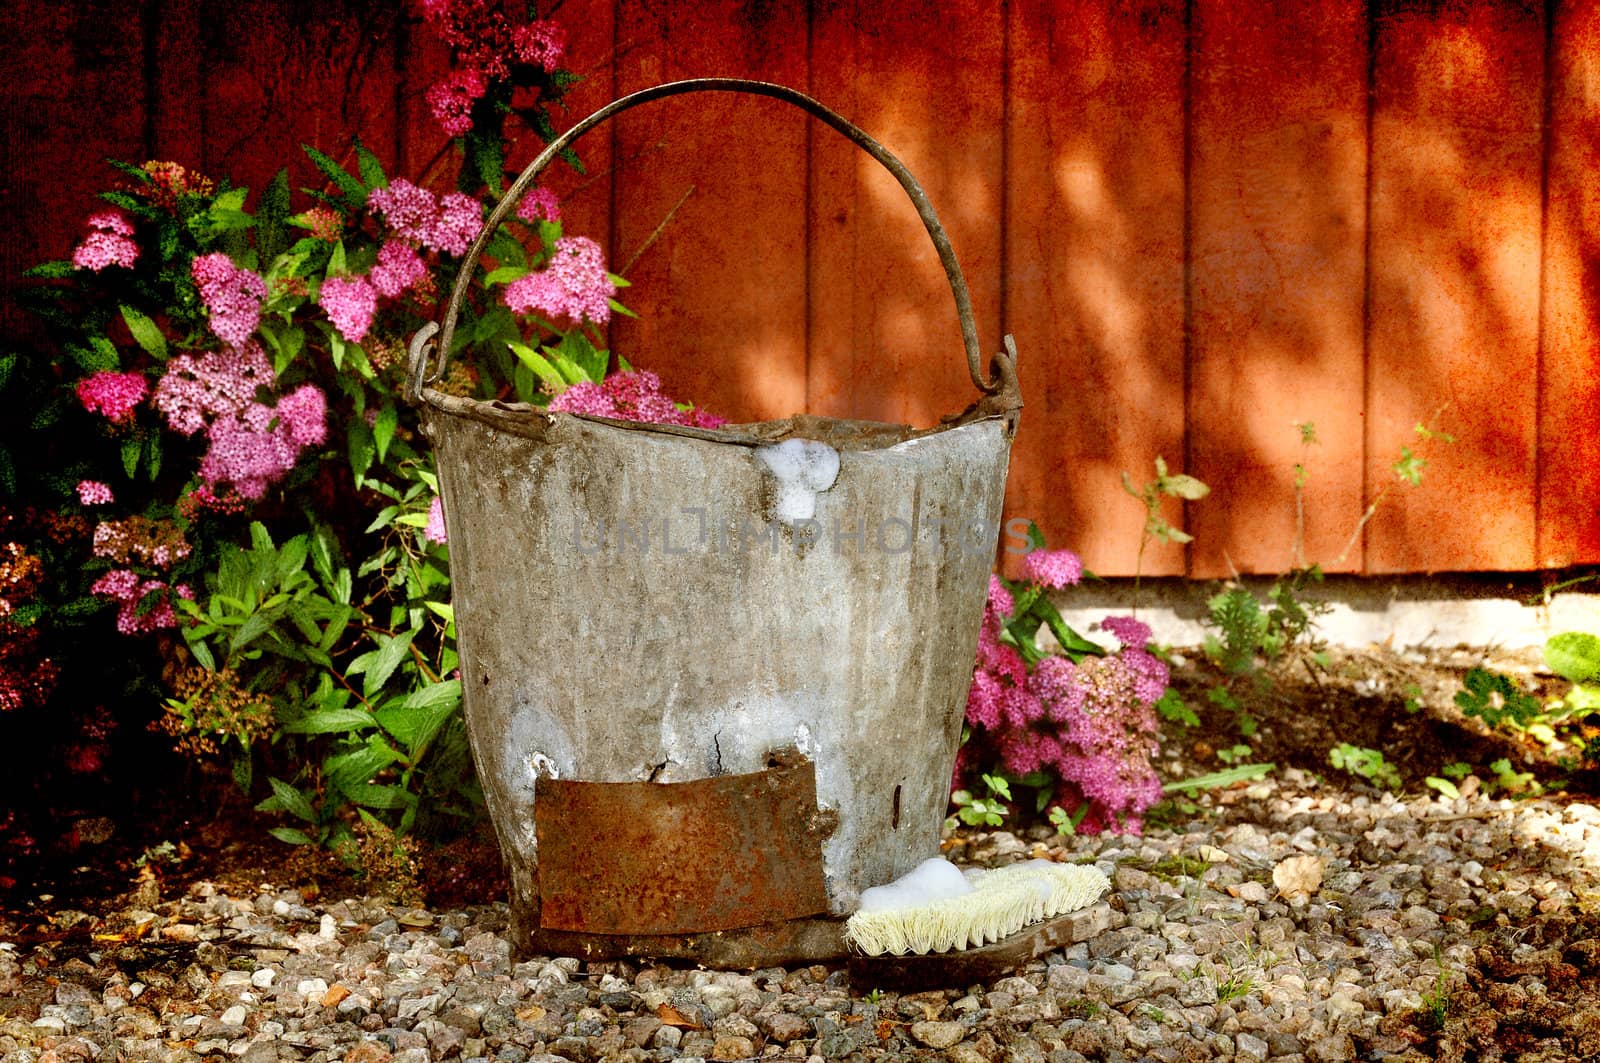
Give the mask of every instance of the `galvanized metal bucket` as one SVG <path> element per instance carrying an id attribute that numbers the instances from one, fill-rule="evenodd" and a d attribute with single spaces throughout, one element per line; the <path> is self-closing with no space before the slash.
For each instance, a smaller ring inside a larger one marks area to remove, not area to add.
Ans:
<path id="1" fill-rule="evenodd" d="M 863 132 L 804 95 L 779 85 L 705 78 L 659 86 L 616 101 L 575 125 L 522 172 L 469 252 L 440 328 L 430 324 L 413 340 L 410 389 L 435 448 L 449 533 L 466 719 L 480 779 L 512 880 L 512 940 L 522 954 L 681 956 L 721 967 L 826 959 L 844 952 L 840 926 L 862 889 L 896 878 L 936 851 L 998 532 L 1009 453 L 1020 407 L 1011 339 L 984 377 L 965 281 L 931 205 L 904 166 Z M 947 269 L 979 402 L 932 430 L 803 416 L 712 430 L 628 422 L 452 396 L 437 390 L 468 279 L 485 242 L 545 166 L 582 133 L 620 111 L 666 95 L 739 90 L 797 104 L 883 162 L 912 198 Z M 790 475 L 774 445 L 794 439 L 822 468 Z"/>

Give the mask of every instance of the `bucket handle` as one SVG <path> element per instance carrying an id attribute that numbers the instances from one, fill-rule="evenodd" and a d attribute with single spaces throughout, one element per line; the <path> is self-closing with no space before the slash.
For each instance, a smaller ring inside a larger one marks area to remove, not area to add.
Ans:
<path id="1" fill-rule="evenodd" d="M 476 263 L 491 237 L 547 165 L 581 135 L 616 114 L 652 100 L 694 92 L 711 91 L 741 92 L 779 99 L 807 111 L 866 151 L 892 174 L 908 195 L 937 251 L 952 291 L 961 327 L 969 374 L 977 389 L 987 396 L 997 395 L 1014 376 L 1015 348 L 1010 336 L 1005 337 L 1006 353 L 995 358 L 996 377 L 987 380 L 981 369 L 981 353 L 968 288 L 948 238 L 925 192 L 902 162 L 868 134 L 812 98 L 783 85 L 733 78 L 698 78 L 667 83 L 643 89 L 605 105 L 557 137 L 523 170 L 497 205 L 464 257 L 441 325 L 430 321 L 414 336 L 410 346 L 410 373 L 407 385 L 408 398 L 417 402 L 424 387 L 438 381 L 446 370 L 457 321 Z M 430 367 L 429 348 L 437 355 Z"/>

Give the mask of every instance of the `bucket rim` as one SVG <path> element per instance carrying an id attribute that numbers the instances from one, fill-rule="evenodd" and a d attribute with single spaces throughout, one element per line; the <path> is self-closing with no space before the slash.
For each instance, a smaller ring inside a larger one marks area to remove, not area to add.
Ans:
<path id="1" fill-rule="evenodd" d="M 752 448 L 767 446 L 795 438 L 820 441 L 840 451 L 870 451 L 886 449 L 912 440 L 928 438 L 985 421 L 1000 421 L 1007 438 L 1014 437 L 1021 404 L 1011 380 L 996 395 L 987 395 L 958 414 L 945 416 L 938 425 L 922 428 L 895 423 L 832 417 L 802 413 L 779 419 L 731 424 L 715 429 L 683 425 L 643 422 L 590 414 L 550 410 L 530 403 L 481 400 L 448 394 L 427 386 L 420 394 L 428 410 L 451 417 L 474 421 L 511 434 L 541 441 L 557 436 L 560 425 L 587 421 L 626 431 L 679 437 Z"/>

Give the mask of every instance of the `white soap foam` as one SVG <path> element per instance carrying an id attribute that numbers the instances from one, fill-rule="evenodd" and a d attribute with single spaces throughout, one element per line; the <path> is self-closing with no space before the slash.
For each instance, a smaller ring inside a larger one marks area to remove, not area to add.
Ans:
<path id="1" fill-rule="evenodd" d="M 775 519 L 791 524 L 812 519 L 815 513 L 815 495 L 834 486 L 839 472 L 839 454 L 833 447 L 819 441 L 793 438 L 777 444 L 756 448 L 755 454 L 776 479 Z"/>
<path id="2" fill-rule="evenodd" d="M 910 908 L 971 893 L 973 888 L 959 868 L 943 858 L 935 857 L 924 861 L 909 873 L 886 885 L 866 889 L 861 893 L 859 912 L 889 911 Z"/>

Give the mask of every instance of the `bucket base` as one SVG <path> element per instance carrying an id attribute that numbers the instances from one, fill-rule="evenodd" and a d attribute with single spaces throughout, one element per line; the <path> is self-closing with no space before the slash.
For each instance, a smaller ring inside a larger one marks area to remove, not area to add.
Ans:
<path id="1" fill-rule="evenodd" d="M 615 935 L 556 930 L 528 925 L 533 921 L 513 910 L 510 933 L 514 953 L 519 960 L 532 956 L 568 956 L 588 960 L 641 957 L 690 960 L 710 968 L 735 969 L 801 965 L 837 959 L 846 953 L 843 920 L 817 917 L 796 919 L 744 928 L 695 934 L 659 935 Z"/>

